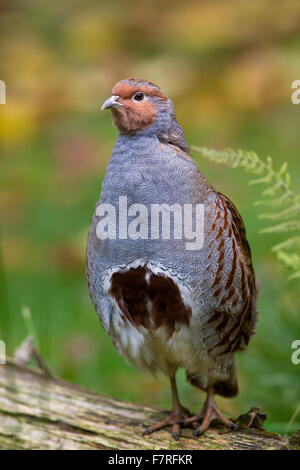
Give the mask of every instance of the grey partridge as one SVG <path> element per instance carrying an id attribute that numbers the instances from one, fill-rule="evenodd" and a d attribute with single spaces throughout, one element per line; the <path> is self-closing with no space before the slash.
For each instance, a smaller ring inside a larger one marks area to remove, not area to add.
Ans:
<path id="1" fill-rule="evenodd" d="M 160 370 L 170 378 L 173 405 L 170 417 L 147 428 L 146 435 L 171 424 L 173 435 L 178 440 L 181 425 L 193 425 L 196 436 L 208 429 L 212 420 L 216 418 L 233 430 L 237 426 L 221 414 L 214 399 L 215 394 L 233 398 L 238 392 L 235 354 L 247 347 L 249 340 L 254 333 L 257 314 L 257 287 L 244 225 L 237 209 L 230 200 L 211 186 L 190 156 L 184 133 L 176 119 L 173 104 L 156 84 L 139 79 L 126 79 L 117 83 L 112 91 L 112 96 L 103 104 L 102 109 L 110 109 L 113 123 L 118 129 L 118 136 L 106 171 L 101 194 L 90 228 L 87 247 L 87 273 L 90 295 L 103 326 L 119 353 L 137 367 L 153 372 Z M 176 386 L 175 376 L 177 368 L 184 368 L 189 382 L 208 394 L 201 412 L 192 417 L 180 403 Z M 193 222 L 186 228 L 184 224 L 188 225 L 189 215 Z"/>

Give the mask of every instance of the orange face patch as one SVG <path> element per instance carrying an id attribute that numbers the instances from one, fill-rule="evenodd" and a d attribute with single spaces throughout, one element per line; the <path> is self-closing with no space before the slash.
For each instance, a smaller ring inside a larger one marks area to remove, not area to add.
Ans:
<path id="1" fill-rule="evenodd" d="M 118 101 L 123 104 L 123 107 L 111 109 L 113 123 L 121 132 L 125 133 L 129 133 L 136 132 L 152 125 L 153 125 L 156 119 L 156 112 L 154 104 L 147 101 L 134 103 L 131 99 L 121 99 L 121 97 Z"/>
<path id="2" fill-rule="evenodd" d="M 139 85 L 135 86 L 123 81 L 116 84 L 111 93 L 120 97 L 118 101 L 123 107 L 111 109 L 113 123 L 122 133 L 129 133 L 136 132 L 153 125 L 156 119 L 156 111 L 155 106 L 152 102 L 148 100 L 148 97 L 156 96 L 165 101 L 167 101 L 167 97 L 157 88 L 155 86 L 145 85 Z M 143 101 L 135 101 L 131 98 L 138 92 L 143 93 L 145 97 Z"/>

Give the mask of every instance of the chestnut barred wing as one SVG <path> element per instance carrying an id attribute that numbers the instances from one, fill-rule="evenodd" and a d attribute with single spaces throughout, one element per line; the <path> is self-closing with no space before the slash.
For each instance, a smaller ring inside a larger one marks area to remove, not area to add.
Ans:
<path id="1" fill-rule="evenodd" d="M 209 346 L 209 352 L 218 355 L 233 353 L 246 348 L 251 337 L 255 332 L 255 325 L 258 313 L 256 308 L 257 296 L 257 284 L 252 264 L 250 247 L 246 238 L 245 226 L 238 211 L 232 202 L 221 193 L 217 193 L 214 207 L 211 211 L 208 218 L 210 224 L 208 236 L 209 236 L 208 246 L 210 250 L 208 257 L 213 262 L 209 262 L 206 268 L 209 278 L 214 280 L 210 286 L 214 302 L 211 316 L 206 323 L 215 329 L 214 341 Z"/>

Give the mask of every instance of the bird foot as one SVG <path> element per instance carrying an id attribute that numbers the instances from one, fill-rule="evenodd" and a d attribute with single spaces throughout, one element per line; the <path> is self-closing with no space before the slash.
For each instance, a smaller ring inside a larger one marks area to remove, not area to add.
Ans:
<path id="1" fill-rule="evenodd" d="M 185 422 L 188 418 L 190 416 L 190 412 L 185 408 L 181 407 L 181 408 L 175 410 L 173 409 L 169 417 L 152 425 L 148 427 L 143 431 L 143 435 L 148 435 L 154 432 L 164 428 L 168 426 L 172 426 L 172 433 L 173 437 L 177 442 L 179 439 L 181 426 L 178 422 Z"/>
<path id="2" fill-rule="evenodd" d="M 220 412 L 214 399 L 213 394 L 209 394 L 202 409 L 199 413 L 195 415 L 184 420 L 179 421 L 179 425 L 180 424 L 184 426 L 192 425 L 194 428 L 196 423 L 196 428 L 194 432 L 194 436 L 198 436 L 204 433 L 209 428 L 212 421 L 216 419 L 220 421 L 231 430 L 238 430 L 238 425 L 234 423 L 228 419 Z"/>

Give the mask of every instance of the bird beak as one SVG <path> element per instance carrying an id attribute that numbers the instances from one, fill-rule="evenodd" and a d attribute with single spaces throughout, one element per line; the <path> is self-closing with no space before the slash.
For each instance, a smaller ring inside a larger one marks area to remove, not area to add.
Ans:
<path id="1" fill-rule="evenodd" d="M 103 104 L 101 108 L 101 110 L 103 110 L 111 108 L 116 108 L 124 106 L 122 104 L 118 102 L 118 100 L 120 97 L 116 95 L 112 95 L 111 97 L 106 100 Z"/>

